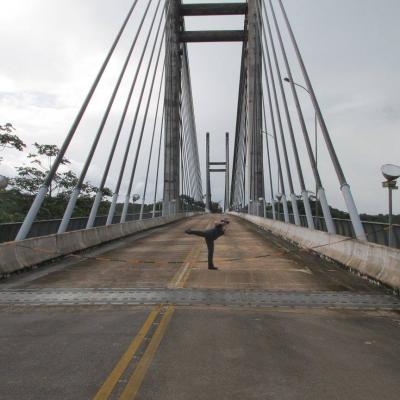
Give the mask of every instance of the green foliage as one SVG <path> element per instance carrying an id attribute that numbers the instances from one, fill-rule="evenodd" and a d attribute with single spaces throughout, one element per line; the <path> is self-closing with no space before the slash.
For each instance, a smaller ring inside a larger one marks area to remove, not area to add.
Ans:
<path id="1" fill-rule="evenodd" d="M 183 194 L 183 195 L 178 196 L 180 197 L 181 205 L 182 209 L 189 210 L 204 210 L 205 206 L 205 204 L 201 201 L 195 201 L 192 197 Z M 218 208 L 218 203 L 215 203 L 217 206 Z"/>
<path id="2" fill-rule="evenodd" d="M 27 155 L 30 164 L 17 167 L 17 176 L 10 180 L 11 189 L 0 193 L 0 223 L 11 222 L 18 222 L 22 221 L 29 210 L 35 195 L 44 182 L 58 155 L 60 150 L 56 145 L 34 143 L 35 151 Z M 37 217 L 39 220 L 48 219 L 56 219 L 62 217 L 68 202 L 71 193 L 78 183 L 78 177 L 73 171 L 65 169 L 57 172 L 49 189 L 49 195 L 46 197 Z M 81 195 L 77 202 L 73 216 L 76 217 L 87 217 L 92 206 L 94 196 L 98 192 L 99 188 L 86 181 L 82 186 L 81 191 Z M 106 199 L 114 194 L 109 188 L 104 188 L 102 192 L 105 200 L 101 202 L 98 212 L 99 216 L 107 214 L 109 207 L 109 203 Z M 60 164 L 65 166 L 70 164 L 69 159 L 63 158 Z M 12 129 L 8 124 L 6 129 Z M 21 144 L 24 148 L 26 144 Z"/>
<path id="3" fill-rule="evenodd" d="M 4 125 L 0 125 L 0 149 L 3 150 L 7 148 L 12 148 L 22 152 L 25 147 L 26 147 L 26 144 L 16 135 L 11 133 L 16 130 L 15 129 L 12 125 L 11 123 L 7 123 Z M 0 156 L 0 161 L 1 163 L 2 159 Z"/>
<path id="4" fill-rule="evenodd" d="M 14 187 L 24 193 L 28 193 L 32 194 L 36 193 L 42 184 L 53 165 L 55 159 L 58 155 L 60 150 L 56 145 L 40 144 L 36 142 L 34 144 L 37 152 L 28 154 L 27 158 L 31 160 L 29 166 L 25 166 L 17 167 L 17 176 L 13 181 Z M 69 194 L 78 180 L 75 174 L 71 171 L 65 172 L 57 172 L 49 189 L 50 198 L 54 194 L 58 195 L 62 193 Z M 67 158 L 62 158 L 60 165 L 66 165 L 71 163 Z"/>

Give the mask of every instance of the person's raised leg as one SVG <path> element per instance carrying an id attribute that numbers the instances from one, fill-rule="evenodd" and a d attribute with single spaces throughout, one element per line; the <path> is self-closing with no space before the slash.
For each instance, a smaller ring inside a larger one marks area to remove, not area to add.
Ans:
<path id="1" fill-rule="evenodd" d="M 205 232 L 196 230 L 188 229 L 185 231 L 187 234 L 191 234 L 202 237 L 205 237 Z"/>

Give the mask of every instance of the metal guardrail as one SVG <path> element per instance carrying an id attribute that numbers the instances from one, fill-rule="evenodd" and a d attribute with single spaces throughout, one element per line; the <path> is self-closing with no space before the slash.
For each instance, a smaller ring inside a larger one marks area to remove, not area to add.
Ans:
<path id="1" fill-rule="evenodd" d="M 27 238 L 44 236 L 57 233 L 61 219 L 54 219 L 50 220 L 35 221 Z M 6 242 L 14 240 L 22 223 L 8 223 L 0 224 L 0 243 Z M 77 218 L 71 218 L 67 230 L 68 232 L 78 230 L 85 229 L 89 217 L 79 217 Z M 107 216 L 98 216 L 95 220 L 94 227 L 103 226 L 106 224 Z M 128 214 L 126 220 L 129 221 L 138 220 L 140 214 L 137 213 L 133 214 Z M 143 213 L 143 219 L 152 218 L 152 212 Z M 114 224 L 119 223 L 121 216 L 115 215 L 112 222 Z M 155 216 L 159 216 L 162 211 L 156 211 Z"/>
<path id="2" fill-rule="evenodd" d="M 368 241 L 377 244 L 388 246 L 388 224 L 384 223 L 367 221 L 362 221 L 363 226 L 367 235 Z M 347 237 L 356 238 L 350 219 L 345 219 L 333 218 L 337 234 Z M 393 247 L 400 248 L 400 225 L 393 225 Z M 316 229 L 327 232 L 325 221 L 323 217 L 313 217 Z M 301 226 L 307 227 L 306 215 L 300 215 Z M 290 222 L 294 224 L 294 218 L 293 214 L 289 214 Z M 284 218 L 283 214 L 279 214 L 279 219 L 284 222 Z M 272 213 L 267 212 L 267 218 L 272 219 Z"/>
<path id="3" fill-rule="evenodd" d="M 376 222 L 362 221 L 369 242 L 375 243 L 388 246 L 388 224 Z M 61 219 L 53 219 L 51 220 L 36 221 L 33 225 L 28 238 L 34 237 L 38 237 L 56 233 L 58 229 Z M 0 225 L 0 243 L 14 240 L 22 223 L 5 223 Z M 337 234 L 348 237 L 356 238 L 350 219 L 344 219 L 334 218 Z M 67 231 L 72 231 L 85 229 L 88 217 L 81 217 L 77 218 L 71 218 Z M 393 247 L 400 248 L 400 225 L 393 225 Z M 321 231 L 327 231 L 326 225 L 323 217 L 313 217 L 316 228 Z M 104 226 L 108 216 L 97 216 L 95 222 L 94 227 Z M 127 221 L 139 220 L 139 214 L 127 214 Z M 307 227 L 306 215 L 300 215 L 301 226 Z M 152 212 L 143 213 L 143 219 L 152 218 Z M 113 224 L 119 223 L 120 216 L 116 215 L 113 219 Z M 294 224 L 294 215 L 290 214 L 290 222 Z M 267 218 L 272 219 L 272 213 L 267 212 Z M 284 220 L 283 214 L 279 214 L 280 220 Z M 160 215 L 162 211 L 156 211 L 156 216 Z"/>

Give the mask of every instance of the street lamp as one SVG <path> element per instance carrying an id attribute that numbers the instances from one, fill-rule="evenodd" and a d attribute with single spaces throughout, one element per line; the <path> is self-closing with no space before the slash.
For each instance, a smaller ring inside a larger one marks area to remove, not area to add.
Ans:
<path id="1" fill-rule="evenodd" d="M 397 181 L 396 181 L 400 176 L 400 167 L 392 164 L 386 164 L 381 167 L 381 171 L 383 175 L 386 179 L 386 181 L 382 183 L 382 186 L 388 188 L 389 200 L 389 212 L 388 221 L 389 225 L 388 240 L 388 246 L 393 248 L 393 235 L 392 212 L 392 191 L 399 189 L 396 185 Z"/>
<path id="2" fill-rule="evenodd" d="M 318 127 L 317 120 L 317 114 L 315 111 L 314 116 L 314 122 L 315 142 L 315 158 L 316 166 L 318 169 L 318 150 L 317 131 Z M 293 83 L 294 85 L 299 87 L 306 91 L 309 95 L 311 95 L 310 91 L 305 87 L 302 85 L 290 80 L 287 76 L 282 80 L 289 83 Z M 315 216 L 317 219 L 318 215 L 318 200 L 316 195 L 315 209 Z M 318 193 L 318 188 L 316 185 L 316 194 Z"/>

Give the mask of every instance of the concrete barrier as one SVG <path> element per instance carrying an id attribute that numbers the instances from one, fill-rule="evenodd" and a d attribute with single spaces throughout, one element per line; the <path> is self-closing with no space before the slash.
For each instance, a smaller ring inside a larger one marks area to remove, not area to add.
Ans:
<path id="1" fill-rule="evenodd" d="M 230 214 L 240 217 L 270 231 L 274 234 L 293 242 L 302 248 L 307 249 L 324 256 L 352 269 L 357 271 L 398 291 L 400 288 L 400 250 L 368 242 L 363 242 L 338 235 L 334 235 L 324 232 L 310 229 L 278 221 L 250 215 L 231 212 Z"/>
<path id="2" fill-rule="evenodd" d="M 6 275 L 26 268 L 35 266 L 54 259 L 79 251 L 93 247 L 124 237 L 143 231 L 170 223 L 188 217 L 195 215 L 195 213 L 186 213 L 168 217 L 160 217 L 138 221 L 131 221 L 126 223 L 107 226 L 102 226 L 90 229 L 68 232 L 61 234 L 55 234 L 28 239 L 16 242 L 9 242 L 0 244 L 0 275 Z"/>

